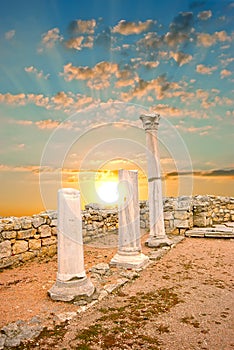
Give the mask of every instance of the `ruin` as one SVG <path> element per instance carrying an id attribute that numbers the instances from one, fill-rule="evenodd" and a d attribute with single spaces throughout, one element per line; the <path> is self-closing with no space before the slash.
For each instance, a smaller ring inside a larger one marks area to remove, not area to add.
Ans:
<path id="1" fill-rule="evenodd" d="M 58 191 L 58 267 L 57 278 L 55 283 L 49 291 L 49 295 L 53 300 L 72 301 L 82 297 L 90 297 L 94 292 L 95 288 L 89 278 L 87 278 L 84 266 L 83 246 L 82 227 L 82 223 L 80 201 L 80 194 L 77 190 L 65 188 Z"/>
<path id="2" fill-rule="evenodd" d="M 149 258 L 141 252 L 140 218 L 138 196 L 138 171 L 119 170 L 119 181 L 120 185 L 119 194 L 120 200 L 118 212 L 119 219 L 118 238 L 118 251 L 112 259 L 111 261 L 111 265 L 128 268 L 140 268 L 148 264 Z"/>
<path id="3" fill-rule="evenodd" d="M 149 247 L 170 246 L 172 243 L 166 234 L 164 225 L 163 210 L 162 185 L 161 180 L 160 165 L 160 161 L 158 149 L 157 132 L 160 118 L 160 114 L 145 114 L 140 116 L 145 130 L 146 136 L 146 151 L 147 155 L 148 171 L 148 189 L 149 207 L 150 229 L 149 237 L 146 243 Z"/>

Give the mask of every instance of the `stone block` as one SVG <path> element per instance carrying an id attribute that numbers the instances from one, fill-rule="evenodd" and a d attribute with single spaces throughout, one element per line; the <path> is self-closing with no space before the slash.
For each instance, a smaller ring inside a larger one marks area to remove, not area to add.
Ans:
<path id="1" fill-rule="evenodd" d="M 165 211 L 164 214 L 164 218 L 165 220 L 169 220 L 174 219 L 174 217 L 173 212 L 169 211 Z"/>
<path id="2" fill-rule="evenodd" d="M 144 228 L 142 229 L 146 228 L 146 224 L 145 221 L 141 220 L 140 221 L 140 228 Z"/>
<path id="3" fill-rule="evenodd" d="M 189 221 L 187 220 L 181 220 L 175 219 L 174 222 L 174 226 L 177 228 L 189 228 Z"/>
<path id="4" fill-rule="evenodd" d="M 35 216 L 37 217 L 33 217 L 32 220 L 32 224 L 34 228 L 37 228 L 42 225 L 46 223 L 46 218 L 39 216 Z"/>
<path id="5" fill-rule="evenodd" d="M 14 255 L 22 253 L 28 250 L 28 242 L 24 240 L 19 240 L 21 241 L 16 241 L 14 245 L 13 246 L 13 253 Z"/>
<path id="6" fill-rule="evenodd" d="M 206 215 L 203 215 L 206 213 L 203 213 L 199 215 L 195 215 L 193 218 L 193 225 L 199 227 L 206 227 Z"/>
<path id="7" fill-rule="evenodd" d="M 16 238 L 16 231 L 3 231 L 2 233 L 2 237 L 5 239 L 12 239 Z"/>
<path id="8" fill-rule="evenodd" d="M 186 211 L 180 210 L 178 211 L 179 210 L 175 211 L 174 215 L 175 219 L 181 220 L 185 220 L 188 219 L 189 213 Z"/>
<path id="9" fill-rule="evenodd" d="M 5 268 L 10 266 L 15 265 L 19 262 L 19 256 L 9 256 L 11 257 L 7 257 L 0 259 L 0 268 Z"/>
<path id="10" fill-rule="evenodd" d="M 31 218 L 23 217 L 20 219 L 22 229 L 27 229 L 32 228 L 32 222 Z"/>
<path id="11" fill-rule="evenodd" d="M 11 255 L 11 241 L 7 240 L 0 243 L 0 259 L 7 257 L 10 257 Z"/>
<path id="12" fill-rule="evenodd" d="M 49 237 L 51 236 L 51 227 L 48 225 L 43 225 L 39 227 L 38 226 L 38 231 L 40 234 L 42 238 Z"/>
<path id="13" fill-rule="evenodd" d="M 7 231 L 14 230 L 14 224 L 12 223 L 5 223 L 3 226 L 3 230 Z"/>
<path id="14" fill-rule="evenodd" d="M 13 226 L 14 230 L 20 230 L 22 228 L 21 225 L 20 220 L 16 219 L 15 221 L 14 219 Z"/>
<path id="15" fill-rule="evenodd" d="M 57 226 L 57 219 L 52 219 L 50 225 L 51 226 Z"/>
<path id="16" fill-rule="evenodd" d="M 45 246 L 55 244 L 57 243 L 57 238 L 53 236 L 51 237 L 50 237 L 42 239 L 42 246 Z"/>
<path id="17" fill-rule="evenodd" d="M 23 262 L 27 261 L 31 259 L 35 256 L 33 252 L 29 252 L 27 251 L 25 252 L 20 255 L 20 260 Z"/>
<path id="18" fill-rule="evenodd" d="M 41 239 L 30 239 L 29 242 L 29 249 L 32 250 L 37 250 L 41 248 Z"/>
<path id="19" fill-rule="evenodd" d="M 57 236 L 57 227 L 52 227 L 51 230 L 51 234 L 55 236 Z"/>
<path id="20" fill-rule="evenodd" d="M 18 231 L 17 234 L 17 238 L 20 239 L 26 239 L 34 236 L 36 232 L 36 229 L 32 228 L 31 229 L 23 230 Z"/>

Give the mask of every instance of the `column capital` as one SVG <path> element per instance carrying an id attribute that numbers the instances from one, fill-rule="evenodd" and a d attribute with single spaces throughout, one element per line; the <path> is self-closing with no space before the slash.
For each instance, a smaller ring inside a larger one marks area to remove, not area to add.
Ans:
<path id="1" fill-rule="evenodd" d="M 160 119 L 160 115 L 155 113 L 150 113 L 148 114 L 142 114 L 140 117 L 141 120 L 143 124 L 143 128 L 147 131 L 148 130 L 158 130 L 159 121 Z"/>

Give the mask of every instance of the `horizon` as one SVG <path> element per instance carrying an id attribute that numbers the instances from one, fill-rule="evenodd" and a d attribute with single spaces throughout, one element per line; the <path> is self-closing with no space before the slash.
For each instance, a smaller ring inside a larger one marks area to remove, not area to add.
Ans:
<path id="1" fill-rule="evenodd" d="M 139 118 L 142 113 L 158 113 L 161 117 L 158 133 L 158 138 L 164 196 L 195 195 L 207 195 L 234 196 L 233 132 L 234 128 L 233 73 L 234 62 L 233 51 L 234 34 L 233 29 L 234 1 L 174 1 L 166 0 L 162 3 L 152 0 L 90 0 L 78 2 L 61 0 L 49 1 L 10 0 L 1 6 L 0 21 L 0 40 L 1 48 L 0 69 L 1 73 L 0 86 L 0 141 L 0 216 L 13 216 L 31 215 L 49 209 L 56 209 L 58 188 L 71 187 L 81 190 L 82 205 L 99 200 L 96 181 L 112 181 L 113 175 L 119 169 L 139 170 L 139 199 L 147 199 L 147 166 L 145 150 L 145 134 Z"/>

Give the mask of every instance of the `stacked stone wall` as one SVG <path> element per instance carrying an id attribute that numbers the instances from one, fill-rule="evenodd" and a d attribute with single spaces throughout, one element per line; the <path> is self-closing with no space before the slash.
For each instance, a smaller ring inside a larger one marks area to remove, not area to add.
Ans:
<path id="1" fill-rule="evenodd" d="M 57 211 L 49 211 L 30 217 L 16 217 L 0 218 L 0 268 L 11 266 L 24 262 L 38 256 L 52 256 L 56 253 L 57 239 Z M 206 227 L 218 224 L 222 224 L 229 221 L 234 221 L 234 197 L 198 196 L 193 197 L 177 197 L 179 198 L 168 197 L 164 199 L 164 220 L 166 232 L 174 234 L 184 234 L 185 231 L 194 227 Z M 89 242 L 94 238 L 118 231 L 118 214 L 117 209 L 100 209 L 96 206 L 86 206 L 86 210 L 82 211 L 82 226 L 84 242 Z M 149 229 L 149 210 L 147 201 L 140 201 L 140 225 L 142 229 Z"/>

